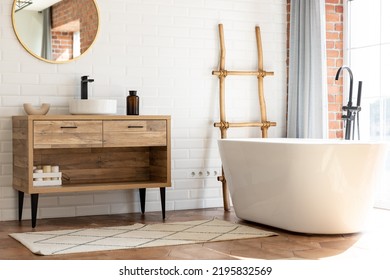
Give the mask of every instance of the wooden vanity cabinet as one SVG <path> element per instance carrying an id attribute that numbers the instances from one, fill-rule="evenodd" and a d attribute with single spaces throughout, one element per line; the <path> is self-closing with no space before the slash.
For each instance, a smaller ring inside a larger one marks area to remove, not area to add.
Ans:
<path id="1" fill-rule="evenodd" d="M 142 214 L 145 210 L 145 200 L 146 188 L 160 188 L 163 219 L 165 216 L 165 188 L 171 186 L 170 116 L 143 116 L 55 115 L 39 116 L 31 115 L 29 116 L 14 116 L 12 120 L 13 128 L 13 187 L 19 192 L 19 221 L 22 217 L 24 193 L 31 194 L 32 227 L 35 227 L 39 194 L 52 193 L 85 192 L 105 191 L 129 189 L 139 189 Z M 59 166 L 62 177 L 62 184 L 57 186 L 33 186 L 33 166 L 54 165 Z"/>

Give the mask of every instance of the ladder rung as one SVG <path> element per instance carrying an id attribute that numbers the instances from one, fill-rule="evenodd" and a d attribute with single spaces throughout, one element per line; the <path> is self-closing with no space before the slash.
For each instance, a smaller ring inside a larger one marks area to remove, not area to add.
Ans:
<path id="1" fill-rule="evenodd" d="M 260 75 L 264 77 L 265 76 L 273 76 L 274 74 L 274 72 L 262 71 L 236 71 L 218 70 L 214 70 L 216 71 L 212 71 L 213 76 L 214 75 L 221 76 L 235 75 L 240 76 L 258 76 Z"/>
<path id="2" fill-rule="evenodd" d="M 239 123 L 221 122 L 217 122 L 219 123 L 214 123 L 214 127 L 223 127 L 227 128 L 232 127 L 264 127 L 275 126 L 277 125 L 276 122 L 247 122 Z"/>

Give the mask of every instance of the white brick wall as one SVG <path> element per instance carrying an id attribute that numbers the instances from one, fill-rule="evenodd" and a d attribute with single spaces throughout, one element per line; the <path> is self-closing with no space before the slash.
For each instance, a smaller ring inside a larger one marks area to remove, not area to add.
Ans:
<path id="1" fill-rule="evenodd" d="M 95 79 L 91 91 L 92 96 L 118 99 L 118 114 L 125 114 L 125 100 L 128 90 L 135 89 L 140 93 L 140 114 L 168 114 L 172 116 L 172 188 L 167 191 L 167 210 L 174 210 L 222 206 L 221 185 L 214 177 L 191 176 L 191 171 L 208 170 L 220 170 L 220 162 L 216 141 L 219 137 L 219 131 L 212 123 L 219 120 L 218 90 L 218 77 L 210 75 L 213 70 L 218 68 L 219 52 L 218 23 L 224 23 L 227 54 L 226 68 L 230 70 L 255 70 L 257 65 L 256 39 L 254 29 L 256 25 L 260 25 L 263 44 L 265 70 L 275 72 L 275 76 L 265 78 L 266 100 L 269 120 L 278 122 L 278 126 L 269 130 L 270 137 L 284 137 L 286 108 L 286 0 L 130 0 L 98 0 L 101 19 L 101 27 L 98 39 L 92 50 L 79 60 L 65 64 L 50 64 L 38 60 L 26 52 L 17 40 L 12 29 L 11 14 L 12 0 L 2 0 L 0 4 L 0 221 L 17 219 L 17 194 L 12 187 L 12 153 L 11 116 L 24 114 L 21 104 L 29 102 L 38 105 L 46 101 L 52 104 L 50 114 L 68 114 L 68 100 L 79 94 L 79 80 L 81 75 L 89 75 Z M 140 211 L 138 191 L 119 191 L 113 192 L 40 196 L 38 218 L 134 212 Z M 227 117 L 229 121 L 250 121 L 259 119 L 256 77 L 228 77 L 226 81 Z M 160 211 L 159 189 L 147 191 L 146 211 Z M 259 135 L 258 129 L 230 129 L 229 137 L 250 137 Z M 30 219 L 30 199 L 26 194 L 24 219 Z"/>

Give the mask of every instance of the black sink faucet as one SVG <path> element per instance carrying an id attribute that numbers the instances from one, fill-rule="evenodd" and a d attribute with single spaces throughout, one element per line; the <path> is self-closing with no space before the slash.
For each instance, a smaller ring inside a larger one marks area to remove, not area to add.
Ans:
<path id="1" fill-rule="evenodd" d="M 88 77 L 90 76 L 82 76 L 81 79 L 81 99 L 88 99 L 88 83 L 90 82 L 94 82 L 94 79 L 89 79 Z"/>

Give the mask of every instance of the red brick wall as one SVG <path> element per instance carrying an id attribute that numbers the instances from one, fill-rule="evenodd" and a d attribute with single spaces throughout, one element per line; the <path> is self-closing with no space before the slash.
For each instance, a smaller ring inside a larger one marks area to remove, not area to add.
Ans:
<path id="1" fill-rule="evenodd" d="M 99 21 L 97 11 L 96 13 L 96 8 L 93 1 L 89 0 L 84 0 L 80 1 L 77 1 L 79 7 L 78 9 L 80 13 L 79 17 L 81 18 L 80 23 L 81 39 L 80 37 L 81 43 L 81 53 L 85 52 L 93 42 L 96 36 L 98 29 Z"/>
<path id="2" fill-rule="evenodd" d="M 98 30 L 98 17 L 95 5 L 92 0 L 64 0 L 52 6 L 52 26 L 54 30 L 52 34 L 53 38 L 53 59 L 62 53 L 69 53 L 71 58 L 73 58 L 72 46 L 73 40 L 73 32 L 80 30 L 80 43 L 81 53 L 85 52 L 93 42 Z"/>
<path id="3" fill-rule="evenodd" d="M 62 60 L 60 61 L 68 60 L 73 58 L 73 32 L 52 31 L 52 60 Z"/>
<path id="4" fill-rule="evenodd" d="M 343 91 L 342 80 L 335 81 L 335 76 L 339 67 L 343 66 L 343 0 L 326 0 L 326 27 L 327 31 L 326 36 L 328 78 L 328 106 L 329 110 L 328 114 L 329 122 L 329 138 L 343 138 L 343 121 L 341 120 L 343 100 Z"/>
<path id="5" fill-rule="evenodd" d="M 337 71 L 343 64 L 343 0 L 325 0 L 326 4 L 326 39 L 328 80 L 327 78 L 328 92 L 328 104 L 329 132 L 329 138 L 343 138 L 343 123 L 341 119 L 342 111 L 343 93 L 342 80 L 340 79 L 336 83 L 335 76 Z M 289 58 L 290 8 L 290 0 L 287 0 L 287 58 Z M 289 61 L 287 59 L 287 72 L 288 74 Z"/>

